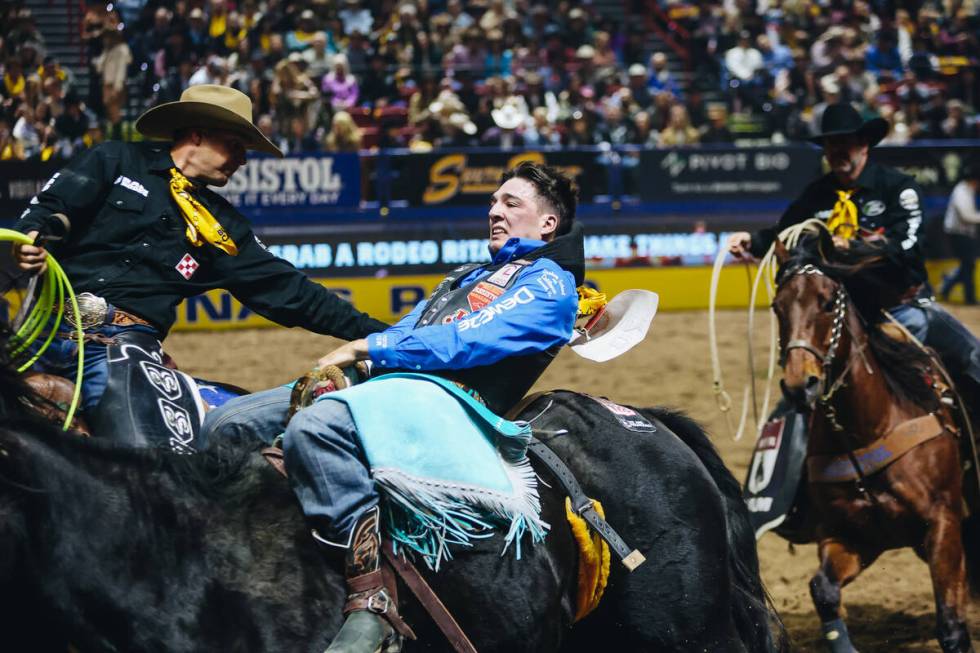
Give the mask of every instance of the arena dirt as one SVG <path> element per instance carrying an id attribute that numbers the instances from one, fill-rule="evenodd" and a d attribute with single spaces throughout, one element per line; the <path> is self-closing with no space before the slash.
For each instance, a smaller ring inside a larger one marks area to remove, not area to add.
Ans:
<path id="1" fill-rule="evenodd" d="M 666 405 L 684 409 L 707 427 L 725 460 L 740 480 L 744 477 L 752 446 L 752 434 L 736 443 L 714 401 L 707 343 L 707 313 L 699 312 L 658 314 L 647 340 L 622 358 L 605 364 L 590 363 L 565 350 L 537 385 L 537 389 L 564 388 L 606 396 L 621 403 L 640 405 Z M 940 651 L 933 637 L 934 624 L 932 592 L 927 567 L 909 549 L 886 553 L 844 592 L 850 630 L 857 647 L 865 653 Z M 289 381 L 308 370 L 316 359 L 333 347 L 337 341 L 297 330 L 269 329 L 204 333 L 175 333 L 168 339 L 166 348 L 184 370 L 201 377 L 234 383 L 255 391 Z M 769 533 L 758 543 L 764 578 L 798 651 L 819 651 L 819 627 L 806 586 L 817 564 L 814 545 L 789 548 L 785 541 Z M 740 396 L 746 375 L 745 321 L 744 312 L 719 314 L 718 329 L 726 384 L 733 396 Z M 761 314 L 755 336 L 758 377 L 764 378 L 768 318 Z M 975 332 L 980 334 L 980 308 L 955 308 L 950 309 Z M 974 602 L 971 613 L 972 633 L 975 645 L 980 644 L 980 605 Z"/>

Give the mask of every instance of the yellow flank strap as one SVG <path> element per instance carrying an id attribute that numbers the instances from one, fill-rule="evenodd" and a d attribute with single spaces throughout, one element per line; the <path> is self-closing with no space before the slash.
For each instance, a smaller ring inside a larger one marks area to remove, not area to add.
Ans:
<path id="1" fill-rule="evenodd" d="M 847 239 L 855 238 L 858 230 L 858 212 L 857 207 L 854 202 L 850 199 L 855 190 L 845 191 L 837 191 L 838 197 L 827 224 L 829 230 L 831 234 Z"/>
<path id="2" fill-rule="evenodd" d="M 607 299 L 605 294 L 584 285 L 577 288 L 579 298 L 578 309 L 578 316 L 584 316 L 592 315 L 607 304 Z"/>
<path id="3" fill-rule="evenodd" d="M 238 252 L 237 246 L 228 234 L 212 215 L 191 193 L 194 189 L 194 184 L 176 169 L 172 167 L 170 186 L 171 192 L 187 224 L 186 234 L 188 241 L 198 248 L 206 241 L 230 255 L 235 256 Z"/>
<path id="4" fill-rule="evenodd" d="M 578 588 L 575 621 L 581 620 L 597 607 L 604 593 L 608 581 L 611 557 L 608 545 L 599 535 L 591 530 L 587 522 L 573 511 L 570 499 L 566 497 L 566 516 L 579 549 Z M 593 505 L 599 516 L 604 518 L 604 511 L 600 502 L 593 499 Z"/>

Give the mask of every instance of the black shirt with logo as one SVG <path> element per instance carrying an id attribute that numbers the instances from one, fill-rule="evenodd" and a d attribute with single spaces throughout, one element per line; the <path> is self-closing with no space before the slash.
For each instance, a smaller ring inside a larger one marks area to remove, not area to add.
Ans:
<path id="1" fill-rule="evenodd" d="M 78 293 L 90 292 L 151 322 L 164 336 L 176 320 L 176 307 L 182 300 L 216 288 L 225 288 L 253 311 L 277 323 L 353 340 L 388 327 L 314 282 L 289 263 L 269 253 L 254 234 L 248 221 L 221 196 L 204 187 L 193 194 L 213 215 L 237 245 L 238 255 L 232 256 L 207 243 L 197 248 L 186 239 L 186 223 L 170 193 L 170 169 L 174 167 L 169 143 L 152 142 L 136 143 L 108 142 L 81 153 L 44 185 L 14 226 L 23 233 L 35 230 L 57 233 L 64 231 L 54 214 L 67 215 L 71 230 L 65 240 L 48 245 Z"/>
<path id="2" fill-rule="evenodd" d="M 752 235 L 750 252 L 758 258 L 764 255 L 777 235 L 784 229 L 812 218 L 828 220 L 838 199 L 838 190 L 856 190 L 850 197 L 858 209 L 858 223 L 860 228 L 885 237 L 887 257 L 898 267 L 904 270 L 906 278 L 902 281 L 909 287 L 921 284 L 926 278 L 921 242 L 923 220 L 922 191 L 914 178 L 897 170 L 868 161 L 853 187 L 844 187 L 833 173 L 828 173 L 806 187 L 802 194 L 786 210 L 775 227 L 761 230 Z"/>

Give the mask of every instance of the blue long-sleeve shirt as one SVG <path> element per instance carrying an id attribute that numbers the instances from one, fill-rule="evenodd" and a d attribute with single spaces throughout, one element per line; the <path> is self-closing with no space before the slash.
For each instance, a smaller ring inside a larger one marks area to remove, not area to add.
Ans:
<path id="1" fill-rule="evenodd" d="M 422 301 L 393 327 L 368 337 L 369 354 L 373 364 L 387 369 L 432 370 L 463 369 L 492 364 L 510 356 L 529 354 L 544 351 L 556 345 L 567 343 L 572 334 L 578 303 L 574 277 L 549 258 L 538 258 L 522 269 L 516 281 L 489 305 L 448 324 L 436 324 L 414 329 L 428 302 Z M 518 259 L 543 245 L 542 241 L 512 238 L 492 257 L 494 266 Z M 464 277 L 460 283 L 466 285 L 492 273 L 480 267 Z"/>

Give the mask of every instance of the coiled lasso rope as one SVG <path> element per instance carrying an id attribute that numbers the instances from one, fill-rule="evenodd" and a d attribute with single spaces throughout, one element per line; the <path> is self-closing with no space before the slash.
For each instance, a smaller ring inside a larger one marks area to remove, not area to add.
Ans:
<path id="1" fill-rule="evenodd" d="M 20 325 L 15 326 L 15 331 L 8 346 L 8 353 L 12 360 L 25 355 L 31 346 L 44 336 L 46 325 L 54 314 L 54 322 L 43 342 L 26 361 L 17 367 L 17 372 L 23 372 L 31 367 L 49 346 L 56 334 L 63 318 L 66 295 L 75 316 L 80 315 L 77 299 L 70 283 L 61 266 L 49 253 L 46 259 L 47 268 L 40 278 L 40 290 L 33 305 Z M 77 369 L 72 400 L 66 411 L 63 429 L 67 430 L 72 422 L 79 403 L 82 384 L 84 353 L 84 336 L 80 319 L 76 319 L 77 347 Z M 0 242 L 10 242 L 16 245 L 34 245 L 33 240 L 26 235 L 10 229 L 0 229 Z M 24 300 L 30 302 L 29 297 Z"/>
<path id="2" fill-rule="evenodd" d="M 768 416 L 771 393 L 777 362 L 778 324 L 774 313 L 770 309 L 769 363 L 763 405 L 760 412 L 755 405 L 755 378 L 751 336 L 754 328 L 754 315 L 760 284 L 764 280 L 768 297 L 771 302 L 775 294 L 775 279 L 779 264 L 774 255 L 775 240 L 759 263 L 752 285 L 748 310 L 748 380 L 743 391 L 742 410 L 734 440 L 741 440 L 748 417 L 750 399 L 757 418 L 757 433 L 763 427 Z M 721 269 L 728 255 L 728 250 L 722 245 L 715 260 L 711 281 L 709 300 L 709 347 L 712 366 L 713 388 L 719 408 L 725 416 L 730 432 L 731 426 L 728 416 L 732 403 L 729 393 L 725 390 L 718 350 L 716 326 L 716 301 Z M 783 242 L 788 249 L 793 249 L 804 233 L 817 233 L 820 229 L 827 230 L 826 224 L 820 219 L 810 219 L 781 231 L 777 238 Z"/>

